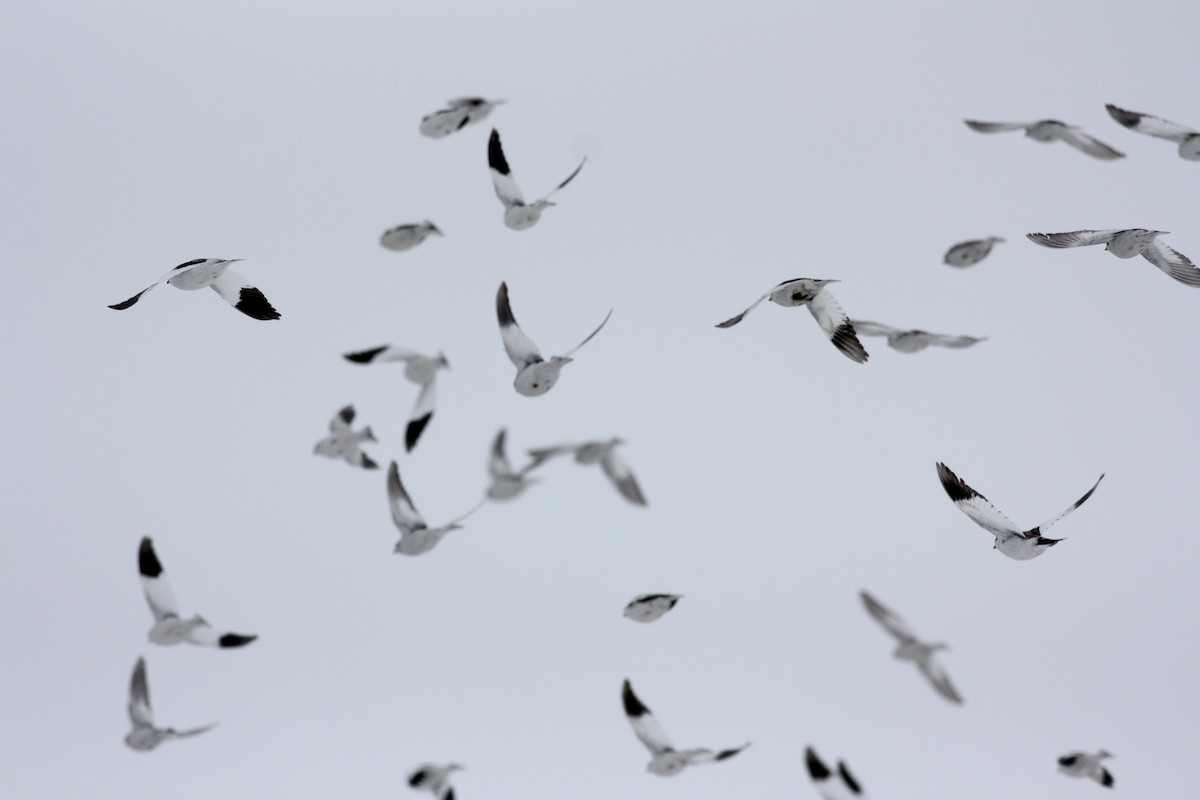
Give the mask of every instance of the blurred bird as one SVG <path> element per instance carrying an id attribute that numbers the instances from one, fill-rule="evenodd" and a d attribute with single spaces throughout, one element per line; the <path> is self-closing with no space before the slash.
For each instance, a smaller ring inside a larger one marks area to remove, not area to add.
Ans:
<path id="1" fill-rule="evenodd" d="M 1179 145 L 1178 152 L 1181 158 L 1193 161 L 1200 161 L 1200 131 L 1151 115 L 1126 110 L 1107 103 L 1106 108 L 1110 115 L 1120 124 L 1132 130 L 1174 142 Z"/>
<path id="2" fill-rule="evenodd" d="M 387 491 L 389 506 L 394 524 L 402 535 L 393 552 L 411 556 L 420 555 L 434 548 L 447 533 L 461 528 L 460 522 L 482 507 L 482 501 L 469 511 L 444 526 L 436 528 L 429 528 L 411 500 L 401 482 L 396 462 L 392 460 L 387 475 Z"/>
<path id="3" fill-rule="evenodd" d="M 224 300 L 246 315 L 261 320 L 277 320 L 281 316 L 267 300 L 261 291 L 247 283 L 242 277 L 228 269 L 228 265 L 244 259 L 196 259 L 181 264 L 152 284 L 128 299 L 108 307 L 117 310 L 124 310 L 134 305 L 145 294 L 164 281 L 176 288 L 188 291 L 211 287 Z"/>
<path id="4" fill-rule="evenodd" d="M 1132 258 L 1139 255 L 1179 282 L 1194 287 L 1200 287 L 1200 271 L 1190 259 L 1156 239 L 1167 232 L 1144 229 L 1113 229 L 1109 230 L 1085 230 L 1057 233 L 1028 233 L 1027 238 L 1040 245 L 1051 248 L 1066 248 L 1104 244 L 1107 251 L 1120 258 Z"/>
<path id="5" fill-rule="evenodd" d="M 860 597 L 868 613 L 898 640 L 899 644 L 893 654 L 896 659 L 914 662 L 920 671 L 938 693 L 951 702 L 962 705 L 963 700 L 950 681 L 948 675 L 936 660 L 934 655 L 936 651 L 949 649 L 946 643 L 927 643 L 920 640 L 901 617 L 878 601 L 865 591 L 860 591 Z"/>
<path id="6" fill-rule="evenodd" d="M 431 138 L 442 138 L 470 124 L 476 123 L 487 117 L 494 107 L 507 101 L 504 100 L 489 100 L 479 97 L 461 97 L 447 101 L 447 108 L 430 113 L 422 118 L 419 128 L 421 134 Z"/>
<path id="7" fill-rule="evenodd" d="M 377 441 L 370 427 L 365 427 L 359 431 L 353 431 L 350 426 L 355 417 L 354 405 L 348 405 L 339 411 L 330 422 L 330 434 L 315 445 L 313 453 L 329 458 L 341 458 L 351 465 L 367 469 L 377 469 L 378 465 L 360 449 L 360 443 L 366 441 Z"/>
<path id="8" fill-rule="evenodd" d="M 954 336 L 931 333 L 917 329 L 909 330 L 900 329 L 878 323 L 860 320 L 851 320 L 850 323 L 859 335 L 868 336 L 886 336 L 890 347 L 904 353 L 916 353 L 931 345 L 935 345 L 950 348 L 965 348 L 985 340 L 987 337 Z"/>
<path id="9" fill-rule="evenodd" d="M 944 263 L 954 267 L 963 268 L 970 267 L 984 259 L 991 251 L 994 244 L 1006 242 L 1001 237 L 990 236 L 984 239 L 963 241 L 953 246 L 944 254 Z"/>
<path id="10" fill-rule="evenodd" d="M 1001 123 L 964 120 L 965 124 L 973 130 L 984 133 L 1003 132 L 1024 129 L 1026 137 L 1045 143 L 1062 141 L 1087 154 L 1102 160 L 1113 160 L 1123 158 L 1124 154 L 1086 134 L 1076 126 L 1071 126 L 1056 120 L 1046 120 L 1024 123 Z"/>
<path id="11" fill-rule="evenodd" d="M 1063 539 L 1049 539 L 1042 535 L 1045 530 L 1083 504 L 1092 494 L 1105 474 L 1080 498 L 1064 511 L 1043 523 L 1023 532 L 983 496 L 970 487 L 944 464 L 939 462 L 936 466 L 939 478 L 946 492 L 960 510 L 995 537 L 994 549 L 1015 560 L 1029 560 L 1038 556 Z"/>
<path id="12" fill-rule="evenodd" d="M 466 769 L 462 765 L 453 763 L 442 766 L 427 763 L 420 766 L 409 775 L 408 782 L 413 789 L 430 791 L 437 800 L 454 800 L 455 796 L 453 788 L 449 783 L 449 776 L 453 771 Z"/>
<path id="13" fill-rule="evenodd" d="M 528 454 L 533 460 L 530 469 L 540 465 L 547 460 L 562 455 L 573 454 L 577 464 L 586 465 L 599 463 L 605 474 L 621 494 L 631 503 L 642 506 L 648 504 L 630 468 L 616 453 L 616 448 L 625 443 L 621 438 L 614 437 L 606 441 L 591 441 L 578 444 L 566 444 L 545 448 L 529 450 Z"/>
<path id="14" fill-rule="evenodd" d="M 380 243 L 382 247 L 395 251 L 403 251 L 414 247 L 420 244 L 432 233 L 440 237 L 444 235 L 429 219 L 421 223 L 403 224 L 386 230 L 380 237 Z"/>
<path id="15" fill-rule="evenodd" d="M 139 657 L 132 674 L 129 695 L 128 712 L 133 728 L 125 738 L 126 745 L 135 751 L 151 751 L 164 741 L 192 736 L 208 731 L 218 723 L 214 722 L 201 727 L 180 731 L 170 728 L 155 728 L 149 697 L 144 658 Z"/>
<path id="16" fill-rule="evenodd" d="M 1102 749 L 1093 754 L 1081 752 L 1073 752 L 1058 758 L 1059 771 L 1073 777 L 1090 777 L 1109 789 L 1114 786 L 1114 779 L 1110 772 L 1099 763 L 1104 759 L 1113 758 L 1112 754 Z"/>
<path id="17" fill-rule="evenodd" d="M 498 132 L 493 128 L 489 141 L 488 152 L 488 160 L 496 194 L 505 207 L 504 222 L 510 228 L 516 230 L 524 230 L 536 224 L 545 208 L 557 204 L 549 202 L 549 198 L 570 183 L 586 162 L 586 156 L 571 174 L 546 195 L 530 204 L 526 203 L 519 187 L 511 175 L 511 171 L 503 152 Z"/>
<path id="18" fill-rule="evenodd" d="M 763 295 L 744 311 L 715 326 L 721 328 L 727 328 L 735 325 L 764 300 L 768 299 L 781 306 L 788 307 L 804 305 L 840 352 L 857 363 L 865 363 L 869 357 L 856 335 L 855 331 L 846 314 L 825 286 L 839 280 L 802 278 L 785 281 Z"/>
<path id="19" fill-rule="evenodd" d="M 199 645 L 224 648 L 240 647 L 254 641 L 258 636 L 218 631 L 198 614 L 189 619 L 182 619 L 175 597 L 149 537 L 143 537 L 139 547 L 138 562 L 143 590 L 155 622 L 148 634 L 149 641 L 163 645 L 173 645 L 185 641 Z"/>
<path id="20" fill-rule="evenodd" d="M 810 745 L 805 752 L 806 767 L 815 786 L 824 800 L 846 800 L 856 798 L 865 800 L 866 796 L 861 787 L 848 769 L 844 761 L 838 761 L 837 772 L 832 772 L 817 755 Z"/>
<path id="21" fill-rule="evenodd" d="M 664 777 L 672 776 L 683 770 L 686 766 L 724 760 L 737 754 L 749 746 L 749 742 L 739 747 L 715 752 L 709 749 L 675 750 L 668 736 L 652 715 L 650 711 L 634 694 L 629 681 L 623 683 L 622 699 L 626 715 L 637 737 L 651 752 L 652 758 L 646 767 L 648 771 Z"/>
<path id="22" fill-rule="evenodd" d="M 671 594 L 645 594 L 637 597 L 630 601 L 625 608 L 623 615 L 638 622 L 647 623 L 657 620 L 673 608 L 682 596 Z"/>
<path id="23" fill-rule="evenodd" d="M 594 337 L 605 325 L 611 316 L 611 309 L 599 326 L 578 345 L 562 356 L 552 356 L 548 362 L 542 357 L 533 341 L 523 333 L 515 319 L 510 305 L 506 283 L 501 283 L 496 298 L 497 316 L 503 343 L 508 356 L 518 370 L 514 383 L 515 390 L 524 396 L 533 397 L 545 394 L 557 383 L 562 366 L 574 360 L 570 357 Z"/>
<path id="24" fill-rule="evenodd" d="M 409 418 L 405 436 L 405 452 L 411 452 L 426 427 L 430 422 L 435 409 L 437 370 L 449 368 L 448 361 L 441 351 L 434 357 L 426 356 L 415 351 L 389 345 L 385 345 L 372 349 L 344 354 L 344 358 L 354 363 L 365 364 L 401 361 L 405 363 L 404 375 L 407 380 L 420 386 L 421 390 Z"/>
<path id="25" fill-rule="evenodd" d="M 531 462 L 520 470 L 514 470 L 506 454 L 505 446 L 506 430 L 502 427 L 497 433 L 494 439 L 487 467 L 492 482 L 486 491 L 487 498 L 494 500 L 508 500 L 518 496 L 538 479 L 525 477 L 538 464 Z"/>

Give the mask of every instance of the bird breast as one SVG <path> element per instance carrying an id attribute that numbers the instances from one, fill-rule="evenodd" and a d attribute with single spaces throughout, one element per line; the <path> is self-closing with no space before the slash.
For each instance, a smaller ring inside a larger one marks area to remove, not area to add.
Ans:
<path id="1" fill-rule="evenodd" d="M 1118 257 L 1123 258 L 1131 258 L 1138 255 L 1158 234 L 1145 231 L 1131 230 L 1118 233 L 1112 241 L 1107 244 L 1106 249 Z"/>
<path id="2" fill-rule="evenodd" d="M 152 643 L 163 645 L 174 645 L 183 641 L 191 628 L 195 627 L 193 622 L 184 620 L 177 617 L 167 617 L 156 623 L 149 631 L 148 638 Z"/>
<path id="3" fill-rule="evenodd" d="M 182 290 L 197 290 L 209 287 L 224 270 L 226 265 L 222 264 L 217 266 L 200 266 L 192 268 L 172 277 L 167 281 L 171 285 Z"/>

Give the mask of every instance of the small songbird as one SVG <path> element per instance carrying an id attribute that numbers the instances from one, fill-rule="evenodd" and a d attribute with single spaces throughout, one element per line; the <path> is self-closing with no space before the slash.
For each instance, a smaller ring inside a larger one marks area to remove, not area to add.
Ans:
<path id="1" fill-rule="evenodd" d="M 237 648 L 253 642 L 258 636 L 218 631 L 198 614 L 189 619 L 182 618 L 178 604 L 149 537 L 143 537 L 139 547 L 138 558 L 139 572 L 145 597 L 156 622 L 147 634 L 150 642 L 163 645 L 173 645 L 185 641 L 199 645 L 224 648 Z"/>
<path id="2" fill-rule="evenodd" d="M 948 675 L 935 658 L 935 651 L 949 649 L 946 643 L 929 643 L 921 641 L 903 619 L 893 611 L 885 606 L 865 591 L 860 591 L 860 597 L 868 613 L 888 631 L 899 643 L 893 654 L 896 659 L 915 663 L 918 669 L 940 695 L 952 703 L 962 704 L 963 700 L 951 682 Z"/>
<path id="3" fill-rule="evenodd" d="M 716 752 L 705 748 L 685 750 L 676 750 L 671 743 L 670 738 L 652 715 L 650 710 L 634 694 L 629 681 L 625 680 L 622 691 L 622 699 L 626 715 L 637 737 L 650 751 L 652 758 L 646 767 L 649 772 L 665 777 L 676 775 L 687 766 L 724 760 L 736 755 L 750 745 L 749 741 L 742 746 Z"/>
<path id="4" fill-rule="evenodd" d="M 994 549 L 1015 560 L 1029 560 L 1035 558 L 1063 539 L 1048 539 L 1043 534 L 1048 528 L 1080 506 L 1090 497 L 1104 476 L 1103 472 L 1094 485 L 1083 496 L 1061 513 L 1041 524 L 1023 532 L 984 497 L 968 485 L 944 464 L 939 462 L 936 466 L 939 478 L 947 494 L 960 510 L 995 537 Z"/>
<path id="5" fill-rule="evenodd" d="M 430 791 L 437 800 L 455 800 L 454 790 L 449 781 L 449 777 L 452 772 L 465 769 L 462 765 L 454 763 L 443 765 L 438 765 L 427 763 L 415 769 L 408 777 L 408 783 L 413 789 Z"/>
<path id="6" fill-rule="evenodd" d="M 545 394 L 557 383 L 562 367 L 573 360 L 571 356 L 595 336 L 605 325 L 611 316 L 611 309 L 599 326 L 578 345 L 562 356 L 552 356 L 548 362 L 541 355 L 533 341 L 524 334 L 516 321 L 511 308 L 506 283 L 501 283 L 496 298 L 496 307 L 499 326 L 506 353 L 518 370 L 514 383 L 515 390 L 524 396 L 533 397 Z"/>
<path id="7" fill-rule="evenodd" d="M 991 236 L 984 239 L 963 241 L 948 249 L 944 256 L 944 263 L 953 267 L 964 268 L 972 266 L 983 260 L 991 251 L 995 243 L 1002 243 L 1006 240 L 999 237 Z"/>
<path id="8" fill-rule="evenodd" d="M 1110 230 L 1085 230 L 1057 233 L 1032 233 L 1026 234 L 1031 241 L 1045 247 L 1058 249 L 1104 244 L 1107 251 L 1120 258 L 1132 258 L 1139 255 L 1179 282 L 1194 287 L 1200 287 L 1200 269 L 1187 257 L 1171 248 L 1156 238 L 1168 232 L 1145 229 L 1114 229 Z"/>
<path id="9" fill-rule="evenodd" d="M 624 611 L 623 615 L 635 621 L 645 623 L 654 622 L 676 606 L 682 595 L 668 594 L 647 594 L 638 596 L 628 603 Z"/>
<path id="10" fill-rule="evenodd" d="M 330 421 L 330 434 L 315 445 L 313 453 L 329 458 L 341 458 L 351 465 L 367 469 L 377 469 L 378 465 L 360 449 L 360 444 L 365 441 L 377 441 L 369 425 L 358 431 L 352 431 L 351 425 L 355 417 L 354 405 L 348 405 L 339 411 Z"/>
<path id="11" fill-rule="evenodd" d="M 392 519 L 402 536 L 393 549 L 395 553 L 413 556 L 421 555 L 434 548 L 448 532 L 462 528 L 458 523 L 470 516 L 483 505 L 482 501 L 465 514 L 438 528 L 429 528 L 424 519 L 416 509 L 400 480 L 397 463 L 392 460 L 387 475 L 387 493 Z"/>
<path id="12" fill-rule="evenodd" d="M 415 351 L 389 345 L 385 345 L 372 349 L 344 354 L 344 358 L 351 362 L 363 364 L 401 361 L 405 363 L 405 378 L 422 388 L 410 415 L 405 436 L 405 452 L 411 452 L 422 433 L 431 420 L 435 408 L 437 371 L 450 368 L 444 353 L 440 352 L 434 357 L 426 356 Z"/>
<path id="13" fill-rule="evenodd" d="M 538 466 L 550 458 L 562 455 L 573 454 L 577 464 L 584 465 L 599 463 L 605 474 L 624 498 L 635 505 L 646 506 L 646 500 L 631 470 L 616 452 L 616 448 L 625 443 L 621 438 L 615 437 L 605 441 L 593 441 L 575 444 L 566 444 L 545 448 L 529 450 L 528 453 L 533 462 L 530 468 Z"/>
<path id="14" fill-rule="evenodd" d="M 447 107 L 431 113 L 422 118 L 419 128 L 420 133 L 430 138 L 442 138 L 470 124 L 476 123 L 487 117 L 495 106 L 505 103 L 505 100 L 487 100 L 481 97 L 460 97 L 447 101 Z"/>
<path id="15" fill-rule="evenodd" d="M 230 264 L 244 259 L 196 259 L 179 265 L 157 281 L 128 299 L 108 307 L 117 310 L 125 310 L 137 303 L 142 296 L 163 282 L 185 291 L 212 288 L 223 299 L 242 313 L 259 320 L 279 320 L 280 315 L 260 291 L 228 268 Z"/>
<path id="16" fill-rule="evenodd" d="M 1074 752 L 1061 756 L 1058 760 L 1058 771 L 1073 777 L 1090 777 L 1109 789 L 1114 786 L 1114 779 L 1112 775 L 1100 762 L 1105 759 L 1112 758 L 1112 754 L 1102 749 L 1093 754 L 1082 752 Z"/>
<path id="17" fill-rule="evenodd" d="M 486 496 L 493 500 L 508 500 L 520 495 L 538 479 L 526 477 L 528 473 L 537 466 L 537 462 L 532 461 L 520 470 L 514 470 L 507 456 L 505 447 L 506 430 L 502 427 L 495 436 L 488 461 L 488 471 L 492 482 L 486 491 Z"/>
<path id="18" fill-rule="evenodd" d="M 824 800 L 865 800 L 866 796 L 860 785 L 850 772 L 844 761 L 838 761 L 837 772 L 831 771 L 819 757 L 810 745 L 805 752 L 806 767 L 815 786 Z"/>
<path id="19" fill-rule="evenodd" d="M 580 171 L 587 160 L 586 156 L 572 173 L 545 196 L 531 203 L 526 203 L 520 189 L 512 175 L 502 148 L 498 132 L 493 128 L 489 141 L 488 152 L 488 160 L 495 192 L 505 208 L 504 221 L 509 228 L 516 230 L 524 230 L 537 223 L 544 209 L 556 204 L 549 202 L 549 198 L 570 183 Z"/>
<path id="20" fill-rule="evenodd" d="M 869 356 L 858 339 L 853 326 L 837 301 L 825 287 L 831 283 L 841 281 L 833 279 L 815 279 L 801 278 L 783 282 L 764 294 L 743 312 L 715 326 L 721 328 L 727 328 L 735 325 L 764 300 L 769 298 L 772 302 L 785 307 L 805 305 L 814 318 L 839 351 L 857 363 L 865 363 Z"/>
<path id="21" fill-rule="evenodd" d="M 972 120 L 964 120 L 965 124 L 973 130 L 984 133 L 1004 132 L 1023 129 L 1026 136 L 1036 141 L 1047 143 L 1062 141 L 1079 150 L 1098 159 L 1109 160 L 1124 158 L 1124 154 L 1083 132 L 1080 128 L 1055 120 L 1048 119 L 1032 122 L 1010 123 L 983 122 Z"/>
<path id="22" fill-rule="evenodd" d="M 151 751 L 164 741 L 192 736 L 208 731 L 215 726 L 215 722 L 201 727 L 180 731 L 170 728 L 155 728 L 149 696 L 144 658 L 139 657 L 132 674 L 129 693 L 128 712 L 133 728 L 125 738 L 126 745 L 136 751 Z"/>
<path id="23" fill-rule="evenodd" d="M 985 340 L 987 337 L 955 336 L 930 333 L 919 329 L 905 330 L 878 323 L 860 320 L 850 320 L 851 324 L 859 335 L 868 336 L 885 336 L 890 347 L 903 353 L 915 353 L 934 345 L 950 348 L 965 348 Z"/>
<path id="24" fill-rule="evenodd" d="M 1200 131 L 1151 115 L 1126 110 L 1107 103 L 1106 108 L 1110 115 L 1120 124 L 1132 130 L 1174 142 L 1179 145 L 1178 152 L 1181 158 L 1193 161 L 1200 161 Z"/>
<path id="25" fill-rule="evenodd" d="M 402 224 L 387 230 L 380 236 L 380 243 L 382 247 L 395 251 L 403 251 L 414 247 L 420 244 L 432 233 L 440 237 L 444 235 L 429 219 L 421 223 Z"/>

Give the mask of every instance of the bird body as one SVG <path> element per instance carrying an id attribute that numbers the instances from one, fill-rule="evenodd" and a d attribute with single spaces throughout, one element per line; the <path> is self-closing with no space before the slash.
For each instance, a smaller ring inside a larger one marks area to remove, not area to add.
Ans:
<path id="1" fill-rule="evenodd" d="M 422 119 L 418 129 L 423 136 L 436 139 L 443 138 L 468 125 L 476 123 L 487 117 L 494 107 L 505 102 L 504 100 L 490 100 L 480 97 L 461 97 L 447 101 L 447 107 L 426 115 Z"/>
<path id="2" fill-rule="evenodd" d="M 243 259 L 197 259 L 181 264 L 152 284 L 126 300 L 108 307 L 117 310 L 125 310 L 137 303 L 141 297 L 163 282 L 187 292 L 210 287 L 223 299 L 238 310 L 250 317 L 261 320 L 277 320 L 281 316 L 267 300 L 261 291 L 247 283 L 243 278 L 228 269 L 229 264 Z"/>
<path id="3" fill-rule="evenodd" d="M 505 207 L 504 220 L 506 226 L 514 230 L 524 230 L 536 224 L 545 208 L 555 205 L 548 199 L 570 183 L 581 170 L 587 159 L 585 157 L 574 171 L 545 196 L 530 203 L 526 202 L 518 185 L 513 177 L 503 151 L 498 132 L 494 128 L 489 139 L 488 158 L 495 193 Z"/>
<path id="4" fill-rule="evenodd" d="M 579 344 L 562 356 L 552 356 L 548 361 L 542 357 L 536 345 L 521 329 L 514 317 L 509 300 L 507 284 L 502 281 L 496 297 L 496 310 L 502 341 L 508 356 L 518 371 L 514 381 L 514 387 L 518 393 L 530 397 L 540 396 L 549 391 L 558 381 L 562 367 L 574 360 L 570 357 L 588 342 L 605 326 L 612 314 L 611 309 L 598 327 Z"/>
<path id="5" fill-rule="evenodd" d="M 440 237 L 444 235 L 429 219 L 421 223 L 403 224 L 386 230 L 380 237 L 380 243 L 382 247 L 395 251 L 402 251 L 410 249 L 422 243 L 429 235 L 434 234 Z"/>
<path id="6" fill-rule="evenodd" d="M 660 618 L 673 608 L 682 597 L 681 595 L 669 594 L 649 594 L 639 596 L 630 601 L 625 608 L 623 615 L 637 622 L 646 623 L 652 622 Z"/>
<path id="7" fill-rule="evenodd" d="M 991 236 L 984 239 L 963 241 L 948 249 L 944 256 L 944 263 L 954 267 L 963 268 L 969 267 L 981 261 L 989 254 L 996 243 L 1002 243 L 1006 240 L 999 237 Z"/>
<path id="8" fill-rule="evenodd" d="M 839 351 L 857 363 L 865 363 L 869 357 L 856 335 L 854 328 L 846 314 L 829 291 L 825 288 L 828 284 L 840 281 L 833 279 L 817 279 L 801 278 L 783 282 L 764 294 L 744 311 L 725 321 L 717 324 L 717 328 L 727 328 L 738 324 L 745 316 L 766 299 L 783 307 L 806 306 L 819 325 Z"/>
<path id="9" fill-rule="evenodd" d="M 514 470 L 507 456 L 505 448 L 506 430 L 501 428 L 494 439 L 488 462 L 488 470 L 491 482 L 485 494 L 488 498 L 494 500 L 506 500 L 515 498 L 522 493 L 537 479 L 527 477 L 527 473 L 537 466 L 537 462 L 531 462 L 520 470 Z"/>
<path id="10" fill-rule="evenodd" d="M 379 465 L 362 451 L 360 445 L 366 441 L 377 441 L 369 425 L 358 431 L 354 431 L 351 426 L 355 416 L 354 405 L 348 405 L 339 411 L 332 419 L 329 426 L 330 434 L 315 444 L 313 453 L 329 458 L 341 458 L 351 465 L 367 469 L 377 469 Z"/>

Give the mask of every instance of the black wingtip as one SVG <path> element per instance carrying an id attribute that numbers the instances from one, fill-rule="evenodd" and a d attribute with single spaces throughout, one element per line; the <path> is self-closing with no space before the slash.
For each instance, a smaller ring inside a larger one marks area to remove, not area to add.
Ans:
<path id="1" fill-rule="evenodd" d="M 650 713 L 650 711 L 637 697 L 633 692 L 630 682 L 627 678 L 623 683 L 622 696 L 623 705 L 626 715 L 630 717 L 639 717 Z"/>
<path id="2" fill-rule="evenodd" d="M 936 466 L 939 478 L 948 496 L 954 501 L 968 500 L 979 495 L 943 463 L 938 462 Z"/>
<path id="3" fill-rule="evenodd" d="M 511 326 L 517 324 L 511 308 L 508 293 L 508 288 L 506 282 L 502 282 L 499 288 L 496 298 L 496 306 L 498 322 L 501 327 Z"/>
<path id="4" fill-rule="evenodd" d="M 1136 112 L 1127 111 L 1112 104 L 1106 104 L 1106 109 L 1112 118 L 1121 125 L 1128 128 L 1134 128 L 1141 122 L 1142 115 Z"/>
<path id="5" fill-rule="evenodd" d="M 1075 764 L 1078 758 L 1078 754 L 1073 754 L 1071 755 L 1063 756 L 1058 759 L 1059 765 L 1069 767 Z"/>
<path id="6" fill-rule="evenodd" d="M 374 470 L 379 468 L 379 465 L 364 453 L 361 456 L 361 465 L 363 469 Z"/>
<path id="7" fill-rule="evenodd" d="M 416 445 L 420 436 L 430 421 L 433 412 L 430 412 L 421 417 L 410 421 L 407 426 L 405 437 L 405 446 L 406 452 L 411 452 Z"/>
<path id="8" fill-rule="evenodd" d="M 1106 787 L 1111 788 L 1114 786 L 1115 781 L 1111 773 L 1107 769 L 1101 768 L 1101 784 Z"/>
<path id="9" fill-rule="evenodd" d="M 348 425 L 352 424 L 355 417 L 355 410 L 352 404 L 341 409 L 338 413 L 338 417 L 342 419 L 342 421 Z"/>
<path id="10" fill-rule="evenodd" d="M 239 299 L 235 306 L 241 312 L 255 319 L 268 321 L 280 319 L 280 314 L 267 300 L 261 291 L 253 287 L 241 287 Z"/>
<path id="11" fill-rule="evenodd" d="M 805 752 L 805 764 L 812 780 L 816 782 L 827 780 L 832 774 L 828 768 L 815 752 L 810 745 Z"/>
<path id="12" fill-rule="evenodd" d="M 347 360 L 356 363 L 370 363 L 377 356 L 387 348 L 387 344 L 379 347 L 352 353 L 347 353 L 342 356 Z"/>
<path id="13" fill-rule="evenodd" d="M 409 776 L 408 781 L 410 787 L 417 788 L 427 779 L 428 775 L 427 770 L 423 769 L 418 769 Z"/>
<path id="14" fill-rule="evenodd" d="M 219 638 L 218 643 L 220 648 L 234 648 L 244 646 L 258 639 L 257 635 L 244 635 L 233 633 L 226 633 Z"/>
<path id="15" fill-rule="evenodd" d="M 510 175 L 510 169 L 503 152 L 498 131 L 493 128 L 490 135 L 488 147 L 488 159 L 489 167 L 506 176 Z"/>
<path id="16" fill-rule="evenodd" d="M 850 772 L 844 761 L 838 761 L 838 771 L 847 786 L 854 795 L 861 795 L 863 791 L 860 785 Z"/>
<path id="17" fill-rule="evenodd" d="M 143 537 L 140 543 L 138 557 L 139 571 L 141 575 L 150 578 L 156 578 L 160 576 L 163 571 L 162 565 L 156 555 L 150 537 Z"/>

